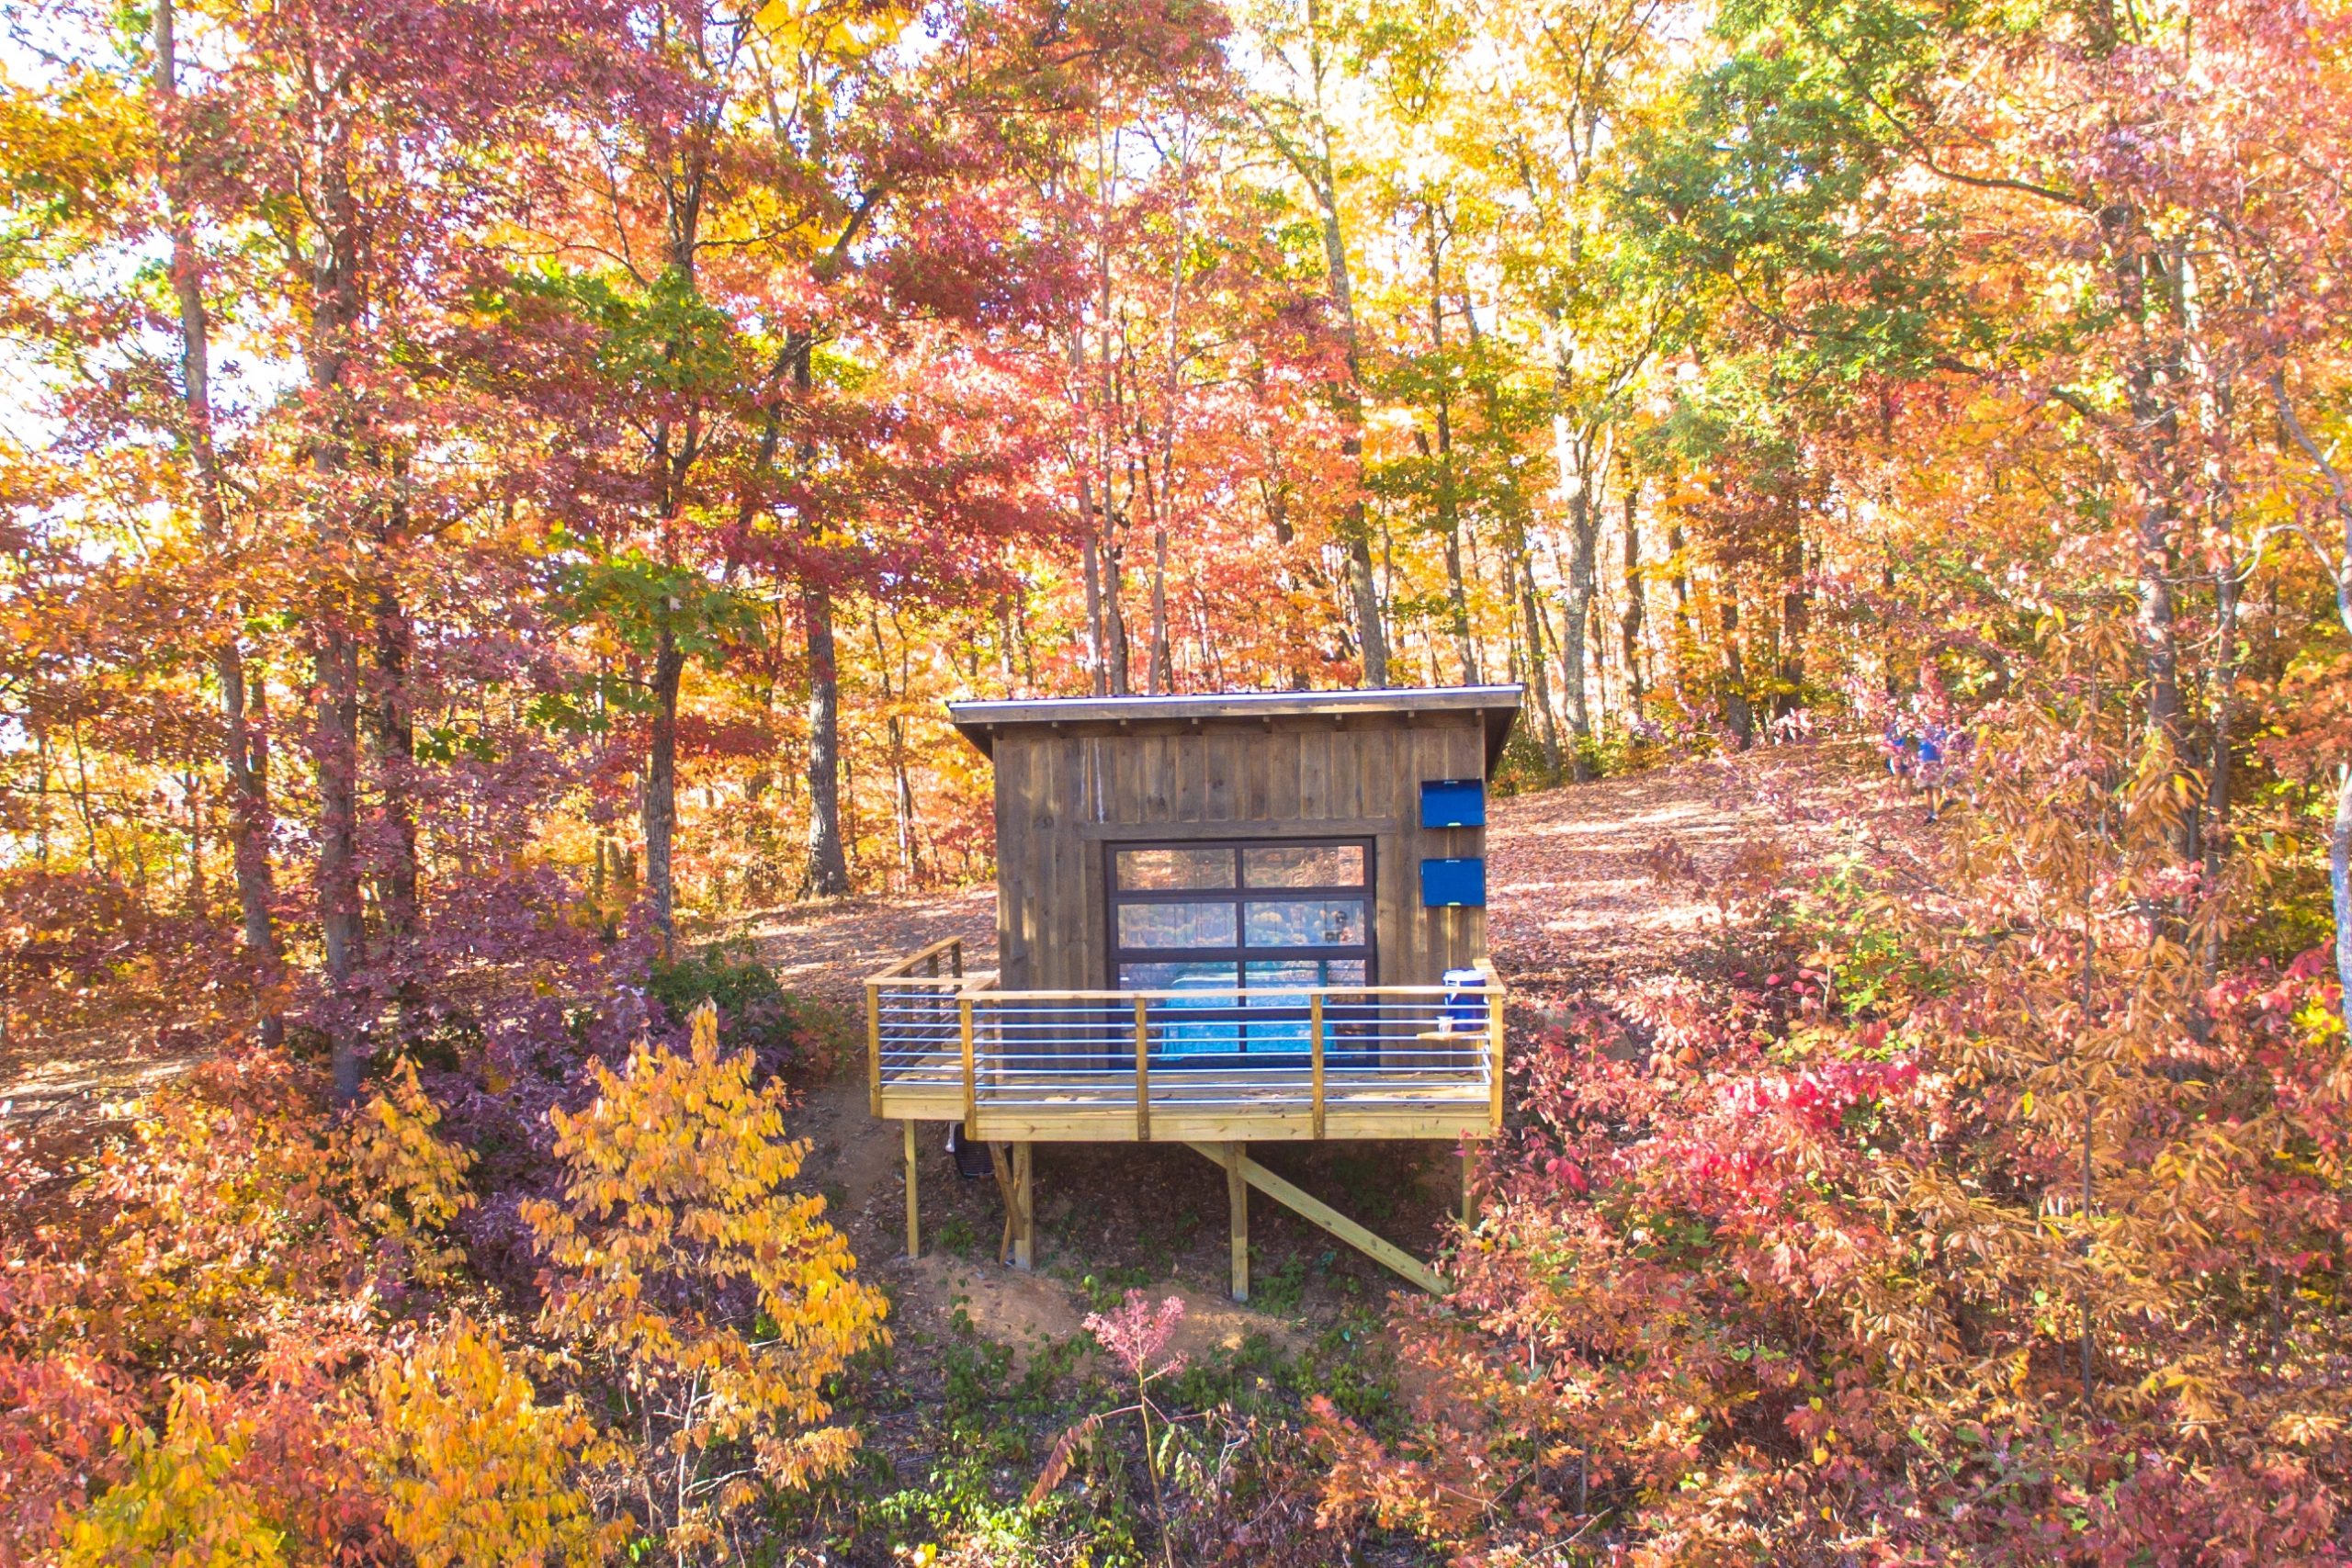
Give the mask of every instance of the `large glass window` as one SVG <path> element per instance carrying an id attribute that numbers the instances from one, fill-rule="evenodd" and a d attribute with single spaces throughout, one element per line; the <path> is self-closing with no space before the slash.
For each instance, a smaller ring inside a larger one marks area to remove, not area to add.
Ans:
<path id="1" fill-rule="evenodd" d="M 1363 840 L 1114 846 L 1109 855 L 1113 984 L 1119 989 L 1180 992 L 1152 1006 L 1164 1016 L 1155 1052 L 1180 1055 L 1305 1050 L 1308 1025 L 1300 987 L 1364 987 L 1377 982 L 1373 922 L 1374 872 L 1371 844 Z"/>

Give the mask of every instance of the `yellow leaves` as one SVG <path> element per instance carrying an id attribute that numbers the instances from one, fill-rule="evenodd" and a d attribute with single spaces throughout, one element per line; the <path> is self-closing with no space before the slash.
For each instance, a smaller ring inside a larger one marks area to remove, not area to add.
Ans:
<path id="1" fill-rule="evenodd" d="M 273 1568 L 283 1562 L 284 1534 L 267 1520 L 257 1489 L 234 1472 L 253 1440 L 250 1423 L 218 1418 L 224 1393 L 219 1385 L 197 1379 L 175 1386 L 164 1433 L 160 1436 L 142 1427 L 125 1433 L 118 1444 L 128 1462 L 129 1473 L 65 1527 L 62 1568 L 87 1568 L 132 1563 L 161 1568 Z"/>
<path id="2" fill-rule="evenodd" d="M 498 1337 L 459 1314 L 412 1354 L 380 1360 L 372 1378 L 379 1427 L 373 1461 L 385 1498 L 387 1526 L 422 1568 L 452 1568 L 460 1564 L 590 1563 L 603 1561 L 617 1543 L 616 1530 L 598 1529 L 588 1496 L 572 1483 L 571 1472 L 594 1444 L 594 1427 L 573 1401 L 552 1406 L 538 1404 L 531 1380 L 511 1363 Z"/>
<path id="3" fill-rule="evenodd" d="M 644 1407 L 667 1413 L 644 1433 L 639 1463 L 696 1473 L 712 1445 L 748 1440 L 767 1483 L 797 1490 L 848 1463 L 855 1434 L 820 1425 L 831 1415 L 821 1386 L 861 1349 L 883 1340 L 884 1297 L 854 1278 L 856 1262 L 842 1236 L 824 1221 L 822 1198 L 788 1191 L 808 1145 L 784 1137 L 785 1092 L 777 1084 L 753 1085 L 751 1055 L 720 1056 L 715 1011 L 707 1004 L 695 1014 L 686 1055 L 640 1043 L 620 1074 L 599 1068 L 597 1100 L 577 1114 L 552 1114 L 567 1180 L 561 1201 L 526 1202 L 521 1211 L 559 1274 L 545 1314 L 551 1330 L 604 1356 L 622 1381 L 648 1393 Z M 689 1478 L 669 1518 L 657 1522 L 674 1546 L 703 1538 L 729 1506 L 726 1484 Z"/>
<path id="4" fill-rule="evenodd" d="M 339 1150 L 362 1220 L 374 1231 L 404 1246 L 418 1278 L 430 1283 L 441 1280 L 458 1256 L 458 1249 L 435 1239 L 475 1200 L 464 1187 L 472 1155 L 435 1134 L 441 1115 L 422 1089 L 413 1060 L 401 1057 L 384 1089 L 368 1102 L 339 1139 Z"/>

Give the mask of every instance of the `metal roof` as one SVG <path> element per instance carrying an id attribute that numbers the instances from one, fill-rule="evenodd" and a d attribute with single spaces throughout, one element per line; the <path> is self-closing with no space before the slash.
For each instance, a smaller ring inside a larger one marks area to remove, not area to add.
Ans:
<path id="1" fill-rule="evenodd" d="M 1521 685 L 1509 684 L 1443 688 L 1396 688 L 1319 691 L 1261 691 L 1167 695 L 971 701 L 947 704 L 954 726 L 983 753 L 991 753 L 995 734 L 1001 729 L 1037 726 L 1124 728 L 1138 724 L 1258 723 L 1280 718 L 1327 717 L 1334 719 L 1393 717 L 1402 723 L 1421 713 L 1476 714 L 1486 730 L 1487 771 L 1496 766 L 1524 693 Z"/>

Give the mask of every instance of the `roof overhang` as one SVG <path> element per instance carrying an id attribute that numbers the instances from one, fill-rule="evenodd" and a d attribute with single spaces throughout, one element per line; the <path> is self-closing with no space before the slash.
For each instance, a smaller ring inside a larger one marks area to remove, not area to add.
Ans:
<path id="1" fill-rule="evenodd" d="M 1146 725 L 1157 728 L 1270 724 L 1277 719 L 1386 720 L 1408 727 L 1420 716 L 1456 715 L 1475 716 L 1485 730 L 1487 771 L 1491 773 L 1500 758 L 1507 736 L 1521 706 L 1523 686 L 1512 684 L 1447 688 L 1401 688 L 1304 692 L 1261 691 L 1172 695 L 972 701 L 947 704 L 954 726 L 983 753 L 991 755 L 997 735 L 1016 728 L 1037 728 L 1113 733 Z"/>

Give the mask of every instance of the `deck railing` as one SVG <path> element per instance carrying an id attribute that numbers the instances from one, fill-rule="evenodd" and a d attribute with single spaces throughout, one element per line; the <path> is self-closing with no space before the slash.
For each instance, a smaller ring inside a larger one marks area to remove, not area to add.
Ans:
<path id="1" fill-rule="evenodd" d="M 952 939 L 899 961 L 868 980 L 869 1085 L 876 1115 L 963 1122 L 972 1136 L 996 1141 L 1485 1136 L 1500 1127 L 1504 989 L 1490 971 L 1480 987 L 1322 987 L 1110 991 L 998 991 L 994 976 L 964 976 L 960 942 Z"/>

